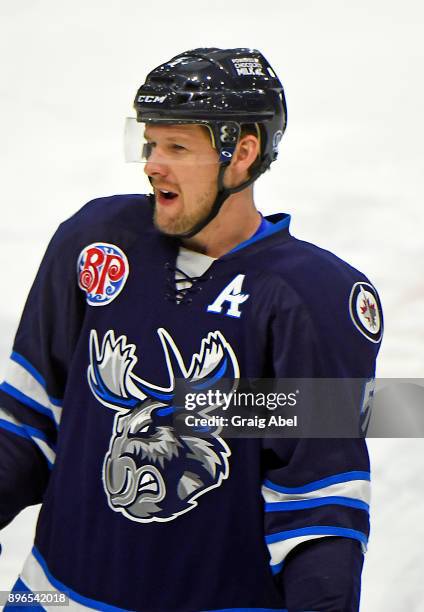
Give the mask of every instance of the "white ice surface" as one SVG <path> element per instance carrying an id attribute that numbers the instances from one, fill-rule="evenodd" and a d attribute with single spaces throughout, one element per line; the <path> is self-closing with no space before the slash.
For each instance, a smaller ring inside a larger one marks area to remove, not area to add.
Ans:
<path id="1" fill-rule="evenodd" d="M 141 192 L 149 188 L 138 166 L 123 164 L 121 138 L 124 117 L 130 114 L 134 93 L 149 69 L 182 50 L 199 46 L 253 46 L 263 50 L 285 85 L 289 111 L 288 128 L 281 145 L 280 159 L 256 187 L 256 201 L 262 212 L 290 211 L 293 215 L 292 231 L 298 236 L 327 248 L 366 272 L 379 289 L 384 304 L 386 333 L 377 371 L 380 377 L 422 377 L 424 361 L 423 203 L 424 139 L 423 36 L 424 8 L 419 0 L 355 0 L 287 0 L 259 3 L 249 0 L 217 1 L 200 5 L 198 1 L 149 3 L 138 0 L 74 0 L 68 3 L 51 0 L 0 0 L 0 161 L 2 190 L 0 244 L 2 278 L 0 308 L 0 356 L 4 365 L 27 293 L 48 240 L 57 224 L 94 196 Z M 423 439 L 369 441 L 373 470 L 372 533 L 363 576 L 362 612 L 424 611 L 424 514 Z M 31 545 L 37 509 L 30 508 L 1 533 L 0 591 L 10 588 Z"/>

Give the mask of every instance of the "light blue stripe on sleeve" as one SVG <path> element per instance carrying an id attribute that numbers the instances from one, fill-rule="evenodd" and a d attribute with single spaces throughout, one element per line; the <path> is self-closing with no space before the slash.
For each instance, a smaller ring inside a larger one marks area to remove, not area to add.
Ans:
<path id="1" fill-rule="evenodd" d="M 0 389 L 6 393 L 29 407 L 42 414 L 51 418 L 57 429 L 58 425 L 56 422 L 54 413 L 51 409 L 44 406 L 23 393 L 8 383 L 4 382 L 0 384 Z"/>
<path id="2" fill-rule="evenodd" d="M 363 501 L 346 497 L 336 496 L 328 496 L 316 499 L 294 501 L 274 502 L 269 502 L 265 504 L 265 512 L 270 512 L 291 511 L 314 508 L 332 504 L 346 506 L 363 510 L 369 512 L 369 505 Z"/>
<path id="3" fill-rule="evenodd" d="M 50 469 L 52 468 L 56 455 L 56 450 L 54 445 L 50 444 L 47 437 L 44 433 L 36 428 L 1 418 L 0 419 L 0 428 L 10 432 L 33 443 L 35 443 L 43 454 L 47 462 Z"/>
<path id="4" fill-rule="evenodd" d="M 317 525 L 308 527 L 291 530 L 287 530 L 265 536 L 265 540 L 267 544 L 307 535 L 330 535 L 348 537 L 356 539 L 365 544 L 367 544 L 368 540 L 367 536 L 362 532 L 353 529 L 330 526 Z"/>
<path id="5" fill-rule="evenodd" d="M 30 436 L 23 427 L 2 419 L 0 419 L 0 428 L 11 432 L 19 436 L 28 440 L 32 440 Z"/>
<path id="6" fill-rule="evenodd" d="M 10 358 L 17 363 L 23 367 L 26 371 L 32 375 L 35 380 L 47 391 L 47 386 L 46 382 L 44 378 L 32 364 L 24 357 L 17 352 L 13 351 L 11 354 Z M 49 395 L 49 399 L 51 403 L 59 407 L 62 405 L 62 401 Z"/>
<path id="7" fill-rule="evenodd" d="M 264 486 L 275 491 L 285 493 L 307 493 L 334 484 L 346 482 L 353 480 L 370 480 L 370 473 L 365 471 L 352 471 L 350 472 L 346 472 L 333 475 L 329 477 L 314 481 L 302 486 L 296 487 L 289 487 L 278 485 L 269 480 L 264 480 Z"/>
<path id="8" fill-rule="evenodd" d="M 45 433 L 38 429 L 28 425 L 22 424 L 13 423 L 7 420 L 0 418 L 0 427 L 7 429 L 24 437 L 31 438 L 35 437 L 46 442 L 55 452 L 55 446 L 50 443 Z M 21 431 L 25 432 L 22 435 Z"/>

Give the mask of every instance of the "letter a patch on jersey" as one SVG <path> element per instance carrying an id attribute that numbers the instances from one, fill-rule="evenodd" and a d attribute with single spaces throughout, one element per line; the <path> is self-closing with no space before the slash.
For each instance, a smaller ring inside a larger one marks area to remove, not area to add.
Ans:
<path id="1" fill-rule="evenodd" d="M 249 294 L 242 294 L 242 286 L 245 276 L 244 274 L 239 274 L 227 285 L 212 304 L 208 306 L 207 311 L 219 314 L 221 313 L 233 317 L 240 318 L 242 313 L 239 309 L 240 305 L 246 301 L 249 297 Z"/>

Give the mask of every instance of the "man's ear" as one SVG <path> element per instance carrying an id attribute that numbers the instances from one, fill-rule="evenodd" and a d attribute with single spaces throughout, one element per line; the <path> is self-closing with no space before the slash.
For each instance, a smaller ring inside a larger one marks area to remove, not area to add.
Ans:
<path id="1" fill-rule="evenodd" d="M 230 183 L 228 186 L 235 186 L 242 183 L 249 178 L 249 170 L 260 154 L 260 147 L 258 138 L 250 134 L 248 134 L 240 138 L 240 139 L 235 150 L 230 164 L 227 170 L 227 178 Z"/>
<path id="2" fill-rule="evenodd" d="M 260 147 L 259 143 L 258 138 L 251 134 L 247 134 L 240 139 L 235 151 L 236 163 L 240 163 L 242 167 L 247 170 L 253 163 L 257 158 L 260 153 Z"/>

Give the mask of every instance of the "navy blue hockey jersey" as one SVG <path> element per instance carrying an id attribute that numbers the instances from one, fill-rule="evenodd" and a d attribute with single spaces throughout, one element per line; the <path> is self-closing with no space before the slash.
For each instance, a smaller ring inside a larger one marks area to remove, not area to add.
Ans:
<path id="1" fill-rule="evenodd" d="M 135 610 L 142 612 L 191 612 L 229 610 L 285 610 L 286 596 L 280 579 L 292 554 L 317 539 L 338 540 L 366 548 L 369 530 L 369 463 L 364 439 L 226 439 L 223 431 L 208 437 L 179 435 L 172 426 L 176 380 L 181 377 L 199 389 L 212 388 L 218 378 L 372 378 L 383 327 L 378 296 L 366 277 L 330 253 L 290 236 L 288 215 L 271 216 L 272 227 L 216 260 L 204 274 L 183 291 L 175 286 L 175 264 L 180 243 L 161 234 L 153 226 L 150 202 L 146 196 L 128 195 L 94 200 L 60 226 L 49 246 L 28 299 L 15 340 L 7 375 L 1 387 L 0 422 L 0 527 L 10 522 L 24 506 L 42 502 L 34 546 L 15 588 L 25 591 L 67 591 L 74 609 Z"/>

